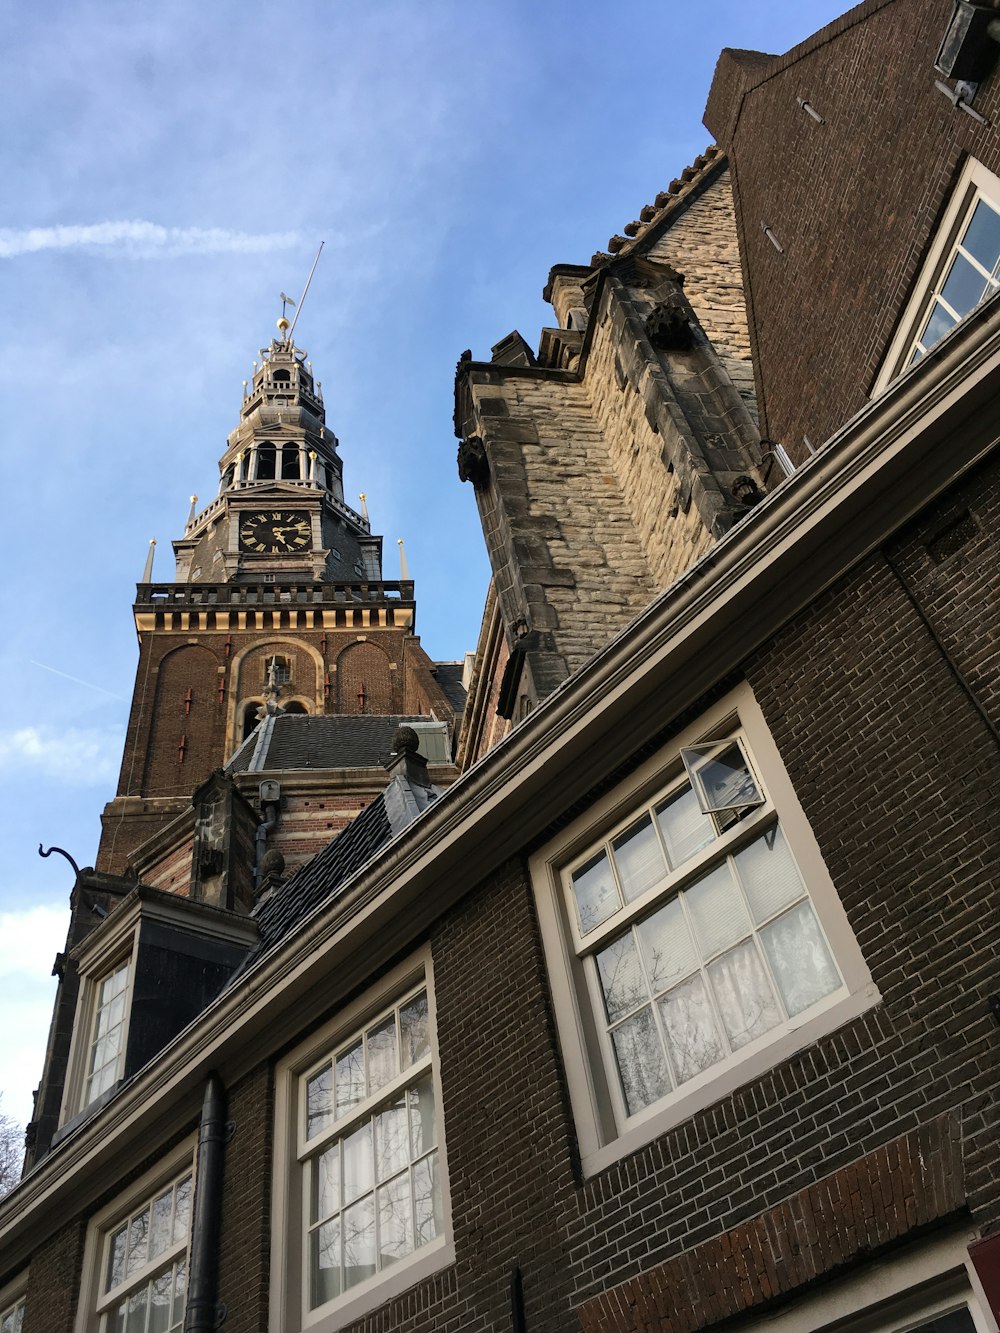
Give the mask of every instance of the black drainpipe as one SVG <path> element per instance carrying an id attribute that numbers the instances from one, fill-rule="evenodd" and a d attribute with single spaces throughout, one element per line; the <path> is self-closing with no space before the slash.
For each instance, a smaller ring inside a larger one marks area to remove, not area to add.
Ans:
<path id="1" fill-rule="evenodd" d="M 194 1208 L 190 1255 L 190 1272 L 185 1321 L 185 1333 L 217 1329 L 226 1317 L 226 1308 L 218 1299 L 218 1240 L 220 1232 L 224 1149 L 229 1133 L 226 1117 L 226 1095 L 221 1079 L 214 1073 L 209 1076 L 205 1088 L 198 1143 Z"/>

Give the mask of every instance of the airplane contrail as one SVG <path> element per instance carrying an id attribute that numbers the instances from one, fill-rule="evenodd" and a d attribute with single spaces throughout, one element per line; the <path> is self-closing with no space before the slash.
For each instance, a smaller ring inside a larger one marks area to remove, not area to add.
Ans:
<path id="1" fill-rule="evenodd" d="M 63 250 L 75 248 L 95 248 L 142 257 L 170 257 L 182 254 L 253 253 L 289 248 L 299 243 L 300 238 L 296 232 L 248 233 L 225 228 L 169 227 L 143 220 L 110 220 L 92 224 L 77 224 L 24 228 L 0 228 L 0 259 L 48 250 Z"/>
<path id="2" fill-rule="evenodd" d="M 129 701 L 121 696 L 100 686 L 84 680 L 32 659 L 28 659 L 31 664 L 85 687 L 102 693 L 121 702 Z"/>

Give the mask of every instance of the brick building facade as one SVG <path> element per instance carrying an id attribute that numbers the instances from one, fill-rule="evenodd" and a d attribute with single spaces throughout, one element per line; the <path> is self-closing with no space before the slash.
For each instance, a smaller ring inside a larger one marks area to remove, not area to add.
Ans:
<path id="1" fill-rule="evenodd" d="M 731 1327 L 773 1333 L 996 1333 L 1000 1303 L 998 782 L 997 402 L 1000 374 L 1000 206 L 990 12 L 955 11 L 970 28 L 942 45 L 954 16 L 938 0 L 869 0 L 783 58 L 724 52 L 706 114 L 718 142 L 586 265 L 557 265 L 546 286 L 560 327 L 544 330 L 537 351 L 511 333 L 486 362 L 460 361 L 455 384 L 459 466 L 481 513 L 494 579 L 457 748 L 463 774 L 450 787 L 403 729 L 361 812 L 293 873 L 248 877 L 246 842 L 261 817 L 238 770 L 201 785 L 187 826 L 191 858 L 149 842 L 133 881 L 82 871 L 63 987 L 72 1040 L 62 1060 L 60 1128 L 0 1210 L 0 1318 L 19 1309 L 25 1333 L 223 1327 L 234 1332 L 645 1333 Z M 191 1004 L 153 1051 L 140 1016 L 164 986 L 182 987 Z M 119 1069 L 101 1040 L 114 1030 L 126 1055 Z"/>

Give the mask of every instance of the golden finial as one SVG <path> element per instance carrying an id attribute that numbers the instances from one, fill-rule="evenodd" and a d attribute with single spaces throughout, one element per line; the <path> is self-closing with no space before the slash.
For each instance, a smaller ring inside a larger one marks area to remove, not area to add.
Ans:
<path id="1" fill-rule="evenodd" d="M 283 340 L 290 326 L 290 322 L 283 316 L 277 320 L 277 327 L 281 335 Z"/>

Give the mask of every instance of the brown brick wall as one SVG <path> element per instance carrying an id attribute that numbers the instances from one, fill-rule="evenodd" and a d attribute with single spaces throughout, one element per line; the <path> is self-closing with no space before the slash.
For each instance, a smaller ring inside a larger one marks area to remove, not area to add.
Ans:
<path id="1" fill-rule="evenodd" d="M 31 1258 L 22 1333 L 72 1333 L 82 1272 L 86 1231 L 86 1219 L 80 1219 L 60 1230 L 37 1249 Z"/>
<path id="2" fill-rule="evenodd" d="M 974 105 L 991 123 L 984 126 L 957 110 L 935 89 L 933 65 L 951 10 L 937 0 L 869 0 L 788 55 L 746 70 L 736 65 L 747 53 L 723 55 L 706 120 L 730 156 L 746 277 L 763 433 L 784 443 L 794 458 L 804 458 L 803 434 L 816 446 L 864 404 L 951 189 L 967 154 L 1000 173 L 1000 78 L 995 72 L 982 87 Z M 820 126 L 797 106 L 797 97 L 809 100 L 826 121 Z M 778 254 L 761 230 L 769 224 L 784 249 Z M 737 106 L 741 108 L 734 135 L 728 129 Z"/>
<path id="3" fill-rule="evenodd" d="M 175 647 L 160 659 L 152 699 L 151 725 L 142 773 L 141 793 L 145 795 L 187 794 L 206 778 L 217 765 L 220 736 L 217 659 L 214 653 L 204 646 L 191 644 Z"/>
<path id="4" fill-rule="evenodd" d="M 910 1231 L 950 1217 L 965 1205 L 958 1121 L 944 1116 L 865 1156 L 744 1225 L 703 1244 L 587 1302 L 579 1311 L 584 1333 L 644 1333 L 652 1327 L 664 1333 L 693 1333 L 784 1296 L 847 1264 L 878 1253 Z M 720 1274 L 730 1275 L 722 1284 Z"/>
<path id="5" fill-rule="evenodd" d="M 397 666 L 380 645 L 372 642 L 353 643 L 341 651 L 336 661 L 337 695 L 337 712 L 343 714 L 384 714 L 402 711 L 401 687 Z"/>
<path id="6" fill-rule="evenodd" d="M 229 1089 L 227 1111 L 234 1133 L 225 1148 L 222 1209 L 223 1221 L 219 1242 L 219 1297 L 228 1310 L 225 1326 L 229 1333 L 257 1333 L 267 1327 L 270 1251 L 270 1167 L 273 1127 L 273 1079 L 271 1067 L 265 1064 Z"/>

